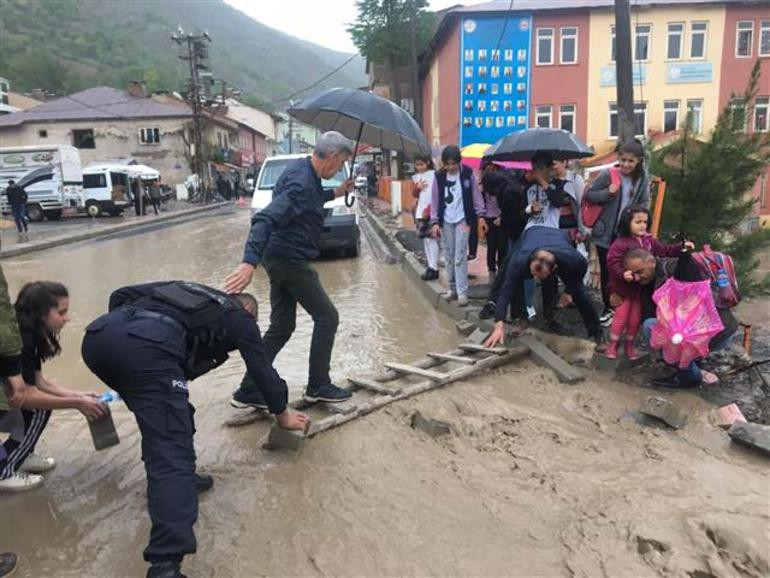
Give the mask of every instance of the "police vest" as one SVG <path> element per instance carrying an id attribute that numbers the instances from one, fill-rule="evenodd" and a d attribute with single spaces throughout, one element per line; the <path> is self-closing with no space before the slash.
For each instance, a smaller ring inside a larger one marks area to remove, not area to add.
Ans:
<path id="1" fill-rule="evenodd" d="M 141 309 L 144 299 L 151 299 L 172 306 L 175 313 L 174 318 L 184 326 L 186 337 L 186 353 L 185 374 L 188 379 L 194 379 L 223 364 L 228 358 L 227 352 L 216 346 L 225 339 L 225 334 L 219 321 L 226 312 L 243 309 L 241 305 L 232 295 L 195 283 L 178 281 L 154 288 L 150 296 L 141 298 L 131 305 Z"/>

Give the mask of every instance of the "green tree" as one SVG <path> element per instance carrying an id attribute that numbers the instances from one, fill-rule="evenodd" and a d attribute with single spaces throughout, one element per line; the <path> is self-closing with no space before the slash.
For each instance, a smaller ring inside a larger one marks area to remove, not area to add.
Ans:
<path id="1" fill-rule="evenodd" d="M 732 99 L 720 113 L 715 127 L 705 142 L 697 141 L 691 134 L 689 116 L 685 123 L 681 137 L 671 144 L 654 152 L 652 156 L 652 171 L 666 180 L 667 187 L 662 220 L 663 235 L 673 236 L 684 234 L 698 245 L 706 243 L 733 256 L 742 289 L 746 293 L 767 291 L 770 286 L 770 278 L 759 280 L 749 276 L 758 264 L 757 252 L 770 245 L 770 229 L 760 229 L 748 232 L 744 229 L 756 201 L 750 193 L 760 174 L 770 163 L 770 135 L 760 132 L 746 133 L 744 129 L 753 115 L 754 104 L 760 80 L 760 69 L 758 60 L 751 73 L 745 93 L 736 101 Z M 731 106 L 732 102 L 740 102 L 740 106 Z"/>

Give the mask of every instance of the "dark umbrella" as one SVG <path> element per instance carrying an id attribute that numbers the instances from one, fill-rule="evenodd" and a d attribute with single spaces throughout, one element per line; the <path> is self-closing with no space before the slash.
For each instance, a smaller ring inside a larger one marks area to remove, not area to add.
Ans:
<path id="1" fill-rule="evenodd" d="M 554 159 L 563 160 L 581 158 L 594 156 L 594 151 L 586 145 L 572 133 L 561 129 L 534 128 L 523 131 L 512 133 L 501 139 L 490 148 L 484 156 L 484 160 L 505 161 L 530 161 L 533 155 L 538 152 L 548 152 Z"/>
<path id="2" fill-rule="evenodd" d="M 357 140 L 351 165 L 353 166 L 358 145 L 362 142 L 379 148 L 399 151 L 409 154 L 429 154 L 431 150 L 424 135 L 419 126 L 408 112 L 394 103 L 377 95 L 359 90 L 340 88 L 332 88 L 309 98 L 298 105 L 287 110 L 289 114 L 300 121 L 325 131 L 335 130 L 349 138 Z M 352 203 L 346 192 L 346 204 L 351 207 Z"/>

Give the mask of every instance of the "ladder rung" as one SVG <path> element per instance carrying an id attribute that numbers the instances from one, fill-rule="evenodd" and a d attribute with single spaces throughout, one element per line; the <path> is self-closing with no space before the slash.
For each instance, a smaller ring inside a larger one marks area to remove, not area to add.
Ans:
<path id="1" fill-rule="evenodd" d="M 437 381 L 445 378 L 446 374 L 426 369 L 416 367 L 404 364 L 394 363 L 386 363 L 385 366 L 400 373 L 411 374 L 417 375 Z"/>
<path id="2" fill-rule="evenodd" d="M 361 388 L 370 390 L 374 392 L 393 396 L 397 395 L 401 392 L 401 388 L 390 388 L 374 381 L 361 378 L 348 378 L 349 383 Z"/>
<path id="3" fill-rule="evenodd" d="M 465 343 L 458 346 L 462 350 L 474 352 L 483 352 L 492 353 L 500 355 L 504 354 L 508 352 L 507 348 L 500 347 L 496 347 L 488 348 L 481 345 L 470 343 Z"/>
<path id="4" fill-rule="evenodd" d="M 433 358 L 445 361 L 449 361 L 469 365 L 474 365 L 477 361 L 477 359 L 448 354 L 440 353 L 435 353 L 431 352 L 427 354 L 427 355 Z"/>

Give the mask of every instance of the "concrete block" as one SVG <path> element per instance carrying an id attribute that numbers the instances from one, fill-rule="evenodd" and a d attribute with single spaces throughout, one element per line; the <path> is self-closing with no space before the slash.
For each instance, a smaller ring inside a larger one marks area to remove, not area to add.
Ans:
<path id="1" fill-rule="evenodd" d="M 487 338 L 489 331 L 479 328 L 477 328 L 474 332 L 469 335 L 467 341 L 470 343 L 476 343 L 480 344 Z"/>
<path id="2" fill-rule="evenodd" d="M 764 453 L 770 456 L 770 426 L 763 425 L 749 422 L 735 422 L 729 429 L 728 434 L 732 440 Z"/>
<path id="3" fill-rule="evenodd" d="M 737 404 L 734 403 L 721 407 L 713 411 L 714 424 L 723 429 L 728 429 L 736 422 L 745 422 L 747 421 Z"/>
<path id="4" fill-rule="evenodd" d="M 274 423 L 268 435 L 262 445 L 263 449 L 271 450 L 284 449 L 288 449 L 294 451 L 300 451 L 304 445 L 306 439 L 305 432 L 287 430 Z"/>
<path id="5" fill-rule="evenodd" d="M 475 324 L 469 321 L 465 320 L 461 320 L 456 323 L 455 326 L 459 333 L 464 336 L 468 336 L 473 333 L 476 328 Z"/>
<path id="6" fill-rule="evenodd" d="M 645 415 L 655 418 L 665 423 L 675 429 L 681 429 L 687 423 L 687 416 L 685 415 L 667 399 L 650 395 L 641 406 L 639 411 Z"/>
<path id="7" fill-rule="evenodd" d="M 517 343 L 528 348 L 533 359 L 555 372 L 559 380 L 563 383 L 573 384 L 585 379 L 585 375 L 581 371 L 569 364 L 559 356 L 534 337 L 530 335 L 522 335 L 514 340 L 514 345 Z"/>
<path id="8" fill-rule="evenodd" d="M 411 427 L 414 429 L 418 429 L 434 438 L 451 433 L 451 427 L 449 423 L 431 418 L 424 417 L 419 411 L 415 411 L 411 417 Z"/>

